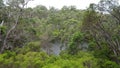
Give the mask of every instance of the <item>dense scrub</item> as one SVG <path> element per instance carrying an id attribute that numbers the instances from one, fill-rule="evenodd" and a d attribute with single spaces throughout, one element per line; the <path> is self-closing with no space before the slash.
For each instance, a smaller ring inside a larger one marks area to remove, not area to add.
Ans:
<path id="1" fill-rule="evenodd" d="M 25 8 L 27 4 L 30 0 L 8 0 L 6 4 L 1 0 L 0 1 L 0 68 L 120 68 L 120 35 L 120 15 L 119 10 L 120 12 L 120 6 L 116 0 L 102 0 L 97 4 L 90 4 L 90 5 L 87 9 L 83 10 L 78 9 L 77 10 L 75 6 L 68 6 L 70 7 L 65 6 L 61 9 L 56 9 L 52 7 L 48 10 L 45 6 L 39 5 L 34 8 Z"/>

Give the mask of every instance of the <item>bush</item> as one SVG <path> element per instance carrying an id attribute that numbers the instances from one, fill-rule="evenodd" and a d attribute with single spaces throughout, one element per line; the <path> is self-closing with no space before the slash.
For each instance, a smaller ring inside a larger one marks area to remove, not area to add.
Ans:
<path id="1" fill-rule="evenodd" d="M 28 52 L 40 52 L 41 50 L 40 46 L 40 42 L 39 41 L 37 42 L 30 42 L 22 48 L 17 48 L 15 49 L 17 53 L 21 53 L 24 54 Z"/>
<path id="2" fill-rule="evenodd" d="M 101 67 L 104 68 L 120 68 L 120 65 L 119 65 L 114 62 L 109 60 L 105 60 L 105 62 L 103 63 Z"/>
<path id="3" fill-rule="evenodd" d="M 68 53 L 73 55 L 78 53 L 80 49 L 79 46 L 79 44 L 83 42 L 83 38 L 85 38 L 83 36 L 84 34 L 80 32 L 77 32 L 72 35 L 74 36 L 72 36 L 70 41 L 68 45 L 69 45 L 68 52 Z"/>
<path id="4" fill-rule="evenodd" d="M 79 52 L 79 53 L 75 55 L 66 54 L 59 56 L 62 58 L 56 59 L 53 63 L 49 63 L 45 66 L 42 68 L 89 68 L 87 67 L 94 68 L 99 68 L 99 66 L 97 65 L 97 61 L 96 57 L 95 59 L 93 55 L 85 52 Z"/>
<path id="5" fill-rule="evenodd" d="M 46 63 L 45 61 L 47 61 L 49 57 L 48 55 L 42 52 L 29 52 L 23 55 L 24 54 L 18 54 L 15 56 L 10 56 L 9 58 L 8 54 L 4 53 L 6 54 L 1 54 L 0 57 L 0 61 L 1 65 L 0 63 L 0 68 L 39 68 L 43 67 Z"/>

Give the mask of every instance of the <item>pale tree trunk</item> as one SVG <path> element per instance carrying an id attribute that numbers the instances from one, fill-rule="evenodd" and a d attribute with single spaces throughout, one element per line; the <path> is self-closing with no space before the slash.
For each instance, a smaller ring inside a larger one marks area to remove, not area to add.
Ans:
<path id="1" fill-rule="evenodd" d="M 2 45 L 0 53 L 2 53 L 6 47 L 7 48 L 8 48 L 7 43 L 7 39 L 12 31 L 15 29 L 18 23 L 19 17 L 21 15 L 18 15 L 15 21 L 15 23 L 12 28 L 8 31 L 3 42 L 3 47 Z"/>
<path id="2" fill-rule="evenodd" d="M 25 1 L 25 0 L 24 1 L 22 4 L 22 7 L 20 8 L 21 7 L 17 7 L 18 11 L 16 15 L 18 15 L 13 17 L 15 17 L 14 21 L 15 19 L 15 24 L 10 28 L 6 34 L 5 38 L 4 38 L 2 47 L 1 48 L 0 53 L 3 53 L 6 47 L 7 48 L 11 47 L 6 44 L 8 43 L 7 40 L 8 38 L 11 33 L 16 27 L 18 24 L 18 22 L 21 15 L 22 17 L 22 9 L 27 5 L 30 0 L 26 0 L 26 3 Z M 17 5 L 19 6 L 19 4 Z M 15 6 L 16 6 L 16 5 L 15 4 Z"/>

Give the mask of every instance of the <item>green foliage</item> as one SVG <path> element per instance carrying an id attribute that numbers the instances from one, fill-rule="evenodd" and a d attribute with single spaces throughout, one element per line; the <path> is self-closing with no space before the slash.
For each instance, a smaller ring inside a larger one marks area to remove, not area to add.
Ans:
<path id="1" fill-rule="evenodd" d="M 101 63 L 101 68 L 119 68 L 120 66 L 120 65 L 119 65 L 116 63 L 112 61 L 108 60 L 103 60 L 105 61 Z"/>
<path id="2" fill-rule="evenodd" d="M 81 49 L 79 48 L 80 44 L 81 43 L 82 43 L 84 38 L 83 33 L 79 32 L 76 32 L 76 34 L 75 32 L 71 38 L 70 43 L 69 41 L 69 46 L 68 53 L 71 54 L 77 54 L 77 52 Z"/>
<path id="3" fill-rule="evenodd" d="M 98 59 L 94 57 L 94 56 L 91 52 L 87 52 L 79 51 L 76 55 L 72 55 L 65 53 L 62 54 L 62 52 L 60 56 L 53 56 L 55 55 L 48 56 L 46 53 L 42 52 L 35 52 L 31 51 L 30 53 L 30 51 L 24 54 L 20 53 L 16 54 L 15 52 L 6 51 L 8 52 L 3 53 L 5 54 L 0 54 L 0 68 L 20 68 L 18 67 L 23 68 L 30 68 L 28 67 L 33 68 L 57 68 L 55 67 L 60 68 L 89 68 L 87 67 L 94 68 L 119 68 L 120 66 L 114 62 L 109 60 Z"/>
<path id="4" fill-rule="evenodd" d="M 24 6 L 23 2 L 20 2 L 24 0 L 8 0 L 7 6 L 3 4 L 3 0 L 0 0 L 0 24 L 2 20 L 3 22 L 4 20 L 3 26 L 0 26 L 0 49 L 4 48 L 4 53 L 0 53 L 0 68 L 120 68 L 119 64 L 120 60 L 118 57 L 120 56 L 120 48 L 119 50 L 120 42 L 120 35 L 119 37 L 120 31 L 120 27 L 119 22 L 120 24 L 120 19 L 119 6 L 117 5 L 115 6 L 116 1 L 115 3 L 113 0 L 101 0 L 101 2 L 100 3 L 105 5 L 99 5 L 100 7 L 94 4 L 90 4 L 89 8 L 84 10 L 76 9 L 76 7 L 74 6 L 65 6 L 61 9 L 56 9 L 52 6 L 49 10 L 44 6 L 40 5 L 34 8 L 22 8 L 22 6 Z M 45 50 L 45 52 L 51 53 L 52 51 L 52 45 L 56 44 L 56 42 L 60 43 L 61 45 L 62 46 L 57 46 L 62 50 L 60 54 L 56 56 L 50 54 L 48 55 L 41 50 Z M 100 8 L 104 10 L 105 10 L 106 7 L 110 12 L 111 13 L 100 13 L 99 10 L 96 10 L 96 7 Z M 84 51 L 83 52 L 81 47 L 82 47 L 84 43 L 87 43 L 89 48 Z M 24 2 L 28 1 L 30 0 L 26 0 Z M 8 33 L 8 36 L 5 34 Z M 112 4 L 109 3 L 111 2 Z M 17 23 L 16 25 L 14 24 Z"/>
<path id="5" fill-rule="evenodd" d="M 3 35 L 7 34 L 6 33 L 6 27 L 4 26 L 0 26 L 0 30 L 1 32 L 0 33 Z"/>
<path id="6" fill-rule="evenodd" d="M 0 61 L 1 65 L 0 63 L 0 68 L 10 68 L 8 67 L 13 68 L 20 68 L 18 67 L 23 68 L 29 68 L 27 67 L 36 68 L 41 68 L 45 63 L 45 62 L 49 57 L 49 56 L 42 52 L 29 52 L 23 55 L 24 54 L 21 54 L 9 56 L 7 55 L 11 52 L 8 53 L 6 54 L 7 53 L 3 54 L 0 55 L 1 59 L 0 57 Z M 11 53 L 13 53 L 12 51 Z"/>
<path id="7" fill-rule="evenodd" d="M 65 55 L 62 56 L 63 57 L 57 60 L 54 63 L 47 64 L 46 66 L 43 67 L 43 68 L 55 68 L 55 67 L 58 67 L 58 68 L 87 68 L 88 66 L 92 68 L 96 67 L 96 68 L 99 68 L 96 63 L 97 63 L 97 60 L 91 55 L 87 53 L 84 52 L 79 52 L 78 55 L 74 55 L 74 56 L 66 54 L 68 56 L 66 57 Z M 90 66 L 89 65 L 90 65 Z"/>
<path id="8" fill-rule="evenodd" d="M 41 51 L 40 42 L 38 41 L 36 42 L 30 42 L 25 46 L 22 48 L 17 48 L 14 50 L 18 53 L 26 54 L 28 52 L 32 52 L 30 51 L 36 52 L 40 52 Z"/>

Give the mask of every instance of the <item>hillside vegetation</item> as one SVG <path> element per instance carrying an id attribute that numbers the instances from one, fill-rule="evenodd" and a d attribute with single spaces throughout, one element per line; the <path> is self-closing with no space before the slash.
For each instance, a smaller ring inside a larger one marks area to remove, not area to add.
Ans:
<path id="1" fill-rule="evenodd" d="M 90 4 L 88 8 L 84 10 L 78 9 L 77 10 L 75 6 L 65 6 L 61 9 L 57 9 L 53 7 L 49 9 L 42 5 L 39 5 L 33 8 L 26 8 L 27 4 L 30 0 L 8 0 L 6 3 L 1 0 L 0 1 L 0 68 L 120 68 L 120 6 L 118 1 L 116 0 L 102 0 L 97 4 Z"/>

